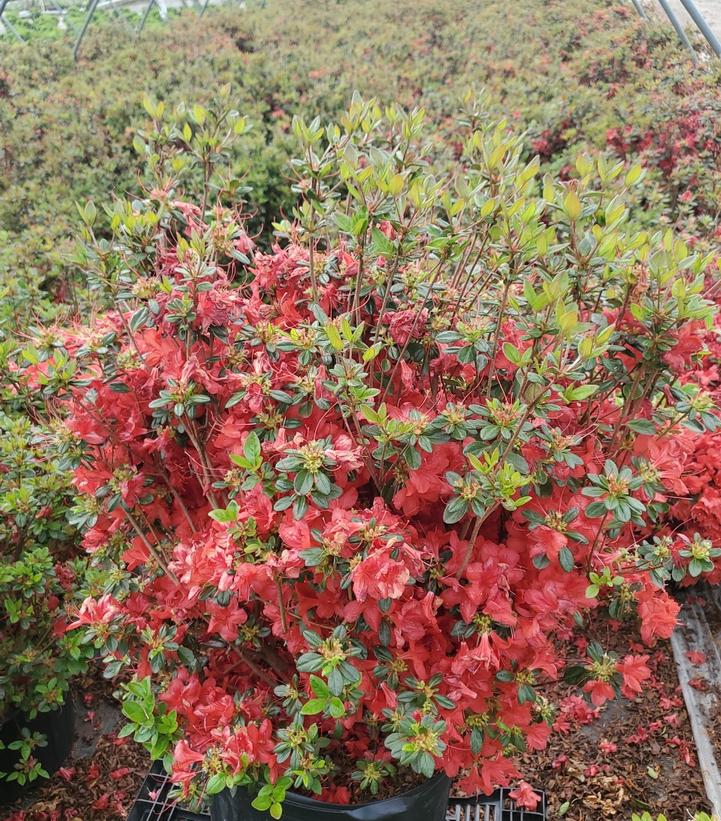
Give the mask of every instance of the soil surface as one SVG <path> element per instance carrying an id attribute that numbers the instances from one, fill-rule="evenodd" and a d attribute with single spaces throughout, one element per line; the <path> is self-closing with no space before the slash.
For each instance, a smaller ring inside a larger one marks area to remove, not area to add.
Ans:
<path id="1" fill-rule="evenodd" d="M 583 632 L 587 641 L 596 640 L 606 649 L 623 656 L 629 653 L 650 653 L 649 667 L 653 678 L 644 684 L 644 693 L 635 700 L 618 699 L 605 704 L 593 719 L 574 699 L 563 701 L 574 694 L 573 689 L 561 683 L 550 688 L 546 695 L 563 706 L 555 725 L 557 730 L 545 751 L 527 756 L 523 772 L 530 784 L 546 790 L 549 806 L 548 819 L 562 818 L 571 821 L 597 821 L 602 818 L 629 821 L 634 812 L 664 813 L 670 819 L 687 818 L 689 813 L 710 810 L 698 768 L 693 738 L 679 685 L 669 642 L 660 642 L 651 652 L 639 645 L 635 633 L 627 627 L 612 633 L 605 621 Z"/>
<path id="2" fill-rule="evenodd" d="M 149 760 L 144 750 L 131 741 L 117 738 L 117 731 L 123 723 L 117 704 L 112 694 L 112 685 L 98 677 L 80 681 L 75 691 L 75 739 L 71 753 L 65 765 L 48 781 L 43 780 L 21 800 L 9 807 L 2 804 L 2 787 L 0 783 L 0 820 L 5 821 L 108 821 L 125 818 L 149 766 Z"/>

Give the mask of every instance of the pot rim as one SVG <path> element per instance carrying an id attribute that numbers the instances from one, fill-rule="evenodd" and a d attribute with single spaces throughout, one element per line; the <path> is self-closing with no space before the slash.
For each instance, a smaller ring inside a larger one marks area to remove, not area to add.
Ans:
<path id="1" fill-rule="evenodd" d="M 293 804 L 305 806 L 311 805 L 319 812 L 342 810 L 348 811 L 371 806 L 382 804 L 428 791 L 430 787 L 434 787 L 444 781 L 448 782 L 449 790 L 452 780 L 442 771 L 436 773 L 430 778 L 404 792 L 381 799 L 374 800 L 353 804 L 343 804 L 324 801 L 294 792 L 288 792 L 283 803 Z"/>
<path id="2" fill-rule="evenodd" d="M 65 691 L 63 703 L 56 706 L 49 710 L 38 711 L 37 716 L 33 719 L 28 719 L 20 708 L 14 707 L 5 715 L 0 714 L 0 729 L 15 721 L 19 727 L 21 723 L 25 727 L 30 723 L 38 721 L 42 717 L 49 717 L 58 714 L 69 706 L 74 706 L 70 703 L 73 698 L 73 694 L 71 690 Z"/>

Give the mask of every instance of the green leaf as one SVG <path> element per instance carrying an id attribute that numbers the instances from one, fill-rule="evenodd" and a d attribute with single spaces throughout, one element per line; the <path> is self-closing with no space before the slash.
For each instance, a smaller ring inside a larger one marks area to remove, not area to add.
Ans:
<path id="1" fill-rule="evenodd" d="M 251 806 L 256 809 L 262 812 L 266 810 L 271 806 L 272 800 L 268 795 L 259 794 L 256 798 L 252 801 Z"/>
<path id="2" fill-rule="evenodd" d="M 296 475 L 294 482 L 294 489 L 297 494 L 301 496 L 304 496 L 309 493 L 313 488 L 314 483 L 313 474 L 306 470 L 301 470 Z"/>
<path id="3" fill-rule="evenodd" d="M 605 502 L 601 501 L 595 501 L 588 505 L 585 511 L 585 516 L 592 518 L 596 518 L 602 516 L 607 512 L 607 508 Z"/>
<path id="4" fill-rule="evenodd" d="M 563 202 L 564 210 L 570 219 L 570 220 L 575 221 L 582 215 L 582 204 L 577 194 L 571 190 L 566 195 Z"/>
<path id="5" fill-rule="evenodd" d="M 285 391 L 277 389 L 271 390 L 269 394 L 275 401 L 287 404 L 291 404 L 293 400 L 292 396 Z"/>
<path id="6" fill-rule="evenodd" d="M 262 465 L 262 456 L 260 439 L 254 430 L 247 435 L 244 445 L 244 454 L 249 463 L 257 470 Z"/>
<path id="7" fill-rule="evenodd" d="M 314 695 L 320 698 L 327 698 L 331 695 L 327 684 L 319 677 L 315 675 L 310 675 L 310 686 Z"/>
<path id="8" fill-rule="evenodd" d="M 225 406 L 226 409 L 232 408 L 234 406 L 244 399 L 245 395 L 244 389 L 243 391 L 233 394 L 227 402 Z"/>
<path id="9" fill-rule="evenodd" d="M 634 419 L 634 420 L 627 422 L 627 427 L 631 430 L 639 434 L 652 435 L 656 432 L 656 425 L 651 420 L 643 419 Z"/>
<path id="10" fill-rule="evenodd" d="M 393 244 L 384 233 L 377 228 L 372 229 L 373 244 L 377 254 L 389 257 L 393 256 L 395 252 L 395 248 Z"/>
<path id="11" fill-rule="evenodd" d="M 564 392 L 564 398 L 568 401 L 582 401 L 590 397 L 596 393 L 598 389 L 597 385 L 588 384 L 575 387 L 569 387 Z"/>
<path id="12" fill-rule="evenodd" d="M 640 179 L 643 172 L 643 167 L 639 164 L 638 164 L 631 167 L 631 168 L 627 173 L 625 177 L 625 183 L 627 186 L 631 186 L 635 184 Z"/>
<path id="13" fill-rule="evenodd" d="M 332 488 L 330 480 L 326 474 L 321 471 L 314 475 L 315 486 L 321 495 L 326 495 L 330 494 Z"/>
<path id="14" fill-rule="evenodd" d="M 417 771 L 427 778 L 431 778 L 433 776 L 435 769 L 435 764 L 433 756 L 428 752 L 421 753 L 416 766 Z"/>
<path id="15" fill-rule="evenodd" d="M 324 698 L 317 698 L 310 700 L 303 705 L 300 711 L 302 715 L 314 715 L 324 712 L 328 700 Z"/>
<path id="16" fill-rule="evenodd" d="M 510 342 L 503 343 L 502 349 L 505 356 L 512 364 L 517 365 L 521 364 L 522 355 L 518 348 Z"/>
<path id="17" fill-rule="evenodd" d="M 343 350 L 344 346 L 344 343 L 338 330 L 334 324 L 328 323 L 324 329 L 330 343 L 334 350 L 339 351 Z"/>
<path id="18" fill-rule="evenodd" d="M 353 221 L 351 217 L 341 213 L 336 213 L 334 217 L 336 224 L 340 230 L 345 233 L 352 234 L 353 230 Z"/>
<path id="19" fill-rule="evenodd" d="M 123 703 L 122 710 L 123 714 L 129 719 L 136 724 L 144 724 L 148 719 L 148 717 L 140 704 L 128 700 L 127 702 Z"/>
<path id="20" fill-rule="evenodd" d="M 534 556 L 532 560 L 533 564 L 537 569 L 542 570 L 550 564 L 550 560 L 548 558 L 545 554 L 539 554 Z"/>
<path id="21" fill-rule="evenodd" d="M 564 679 L 567 683 L 575 685 L 579 684 L 588 680 L 589 676 L 588 670 L 584 667 L 580 665 L 574 665 L 567 667 L 564 673 Z"/>
<path id="22" fill-rule="evenodd" d="M 453 524 L 461 520 L 467 512 L 468 508 L 467 502 L 460 497 L 454 497 L 447 505 L 444 511 L 443 520 L 446 524 Z"/>
<path id="23" fill-rule="evenodd" d="M 703 573 L 704 569 L 704 563 L 697 559 L 692 559 L 688 567 L 689 574 L 693 577 L 698 577 Z"/>
<path id="24" fill-rule="evenodd" d="M 571 572 L 575 565 L 575 560 L 573 554 L 569 548 L 564 546 L 559 550 L 559 562 L 562 568 L 566 572 Z"/>

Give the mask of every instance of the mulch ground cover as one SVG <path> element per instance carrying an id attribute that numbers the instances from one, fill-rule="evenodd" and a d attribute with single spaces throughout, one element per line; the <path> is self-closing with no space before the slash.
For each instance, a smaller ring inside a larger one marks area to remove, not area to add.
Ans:
<path id="1" fill-rule="evenodd" d="M 76 739 L 70 756 L 64 767 L 49 780 L 38 786 L 22 800 L 9 807 L 2 807 L 2 787 L 0 784 L 0 820 L 5 821 L 108 821 L 125 818 L 149 766 L 148 756 L 140 746 L 131 741 L 117 738 L 117 732 L 123 722 L 109 682 L 96 677 L 81 682 L 76 691 Z"/>
<path id="2" fill-rule="evenodd" d="M 649 664 L 654 676 L 635 701 L 615 700 L 595 710 L 569 686 L 560 683 L 546 689 L 545 695 L 560 705 L 555 732 L 546 750 L 526 756 L 522 768 L 529 783 L 547 792 L 550 819 L 562 818 L 571 821 L 596 821 L 609 818 L 629 821 L 633 812 L 665 813 L 670 820 L 685 818 L 688 811 L 708 810 L 688 719 L 681 696 L 670 646 L 664 642 L 651 652 Z M 116 732 L 122 723 L 108 683 L 95 678 L 82 684 L 83 709 L 78 710 L 78 736 L 70 760 L 60 772 L 33 792 L 22 804 L 0 810 L 1 821 L 108 821 L 125 818 L 149 765 L 145 752 L 134 743 L 117 739 Z M 620 655 L 647 651 L 636 643 L 632 630 L 623 628 L 615 632 L 599 620 L 574 639 L 578 642 L 595 640 Z"/>
<path id="3" fill-rule="evenodd" d="M 622 699 L 611 701 L 598 710 L 580 700 L 571 687 L 559 682 L 545 694 L 562 707 L 555 724 L 557 731 L 544 751 L 526 757 L 523 773 L 531 784 L 545 790 L 549 801 L 549 819 L 563 818 L 569 821 L 596 821 L 609 818 L 629 821 L 634 812 L 665 813 L 671 821 L 688 817 L 688 812 L 709 811 L 709 807 L 698 766 L 692 733 L 679 685 L 671 648 L 669 642 L 660 642 L 650 654 L 651 680 L 644 683 L 643 695 L 632 701 Z M 639 644 L 630 628 L 620 628 L 616 633 L 603 621 L 589 627 L 577 641 L 597 641 L 620 656 L 650 652 Z"/>

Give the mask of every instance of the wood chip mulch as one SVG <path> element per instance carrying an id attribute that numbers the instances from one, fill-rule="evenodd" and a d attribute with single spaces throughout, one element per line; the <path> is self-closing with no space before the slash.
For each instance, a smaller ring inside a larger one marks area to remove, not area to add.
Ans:
<path id="1" fill-rule="evenodd" d="M 125 819 L 149 766 L 148 756 L 140 746 L 131 741 L 117 738 L 117 731 L 122 723 L 111 685 L 98 676 L 81 682 L 76 695 L 76 739 L 69 760 L 51 779 L 40 784 L 19 801 L 9 807 L 3 805 L 0 785 L 0 821 L 111 821 Z"/>
<path id="2" fill-rule="evenodd" d="M 630 820 L 633 813 L 665 814 L 669 819 L 687 818 L 689 813 L 710 810 L 698 766 L 692 734 L 680 689 L 670 643 L 661 641 L 650 653 L 651 680 L 644 683 L 644 693 L 633 701 L 622 699 L 609 702 L 597 711 L 575 697 L 572 687 L 562 684 L 555 684 L 546 695 L 561 706 L 554 733 L 546 750 L 527 756 L 522 769 L 527 780 L 533 785 L 545 790 L 549 801 L 549 819 L 562 818 L 567 821 Z M 605 649 L 614 651 L 620 656 L 650 652 L 637 643 L 635 633 L 629 628 L 621 628 L 615 633 L 600 623 L 583 632 L 587 641 L 597 640 Z"/>

